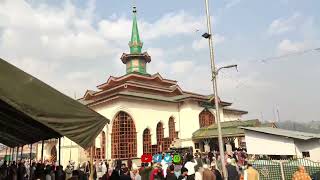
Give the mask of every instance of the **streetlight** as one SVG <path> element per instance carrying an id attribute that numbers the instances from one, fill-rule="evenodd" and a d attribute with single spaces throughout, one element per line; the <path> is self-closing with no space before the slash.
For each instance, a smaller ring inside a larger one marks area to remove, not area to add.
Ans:
<path id="1" fill-rule="evenodd" d="M 211 71 L 213 86 L 215 105 L 216 113 L 216 117 L 218 129 L 218 138 L 220 155 L 222 164 L 222 168 L 224 179 L 226 180 L 228 179 L 227 174 L 225 162 L 224 153 L 224 149 L 222 135 L 220 120 L 219 102 L 218 95 L 217 82 L 217 78 L 216 78 L 218 74 L 221 69 L 230 68 L 237 68 L 237 65 L 231 65 L 222 67 L 218 69 L 216 68 L 214 59 L 214 55 L 213 42 L 211 30 L 211 23 L 209 9 L 209 4 L 208 0 L 205 0 L 206 12 L 207 22 L 207 26 L 208 32 L 203 34 L 202 37 L 206 38 L 209 42 L 210 55 L 211 65 Z"/>

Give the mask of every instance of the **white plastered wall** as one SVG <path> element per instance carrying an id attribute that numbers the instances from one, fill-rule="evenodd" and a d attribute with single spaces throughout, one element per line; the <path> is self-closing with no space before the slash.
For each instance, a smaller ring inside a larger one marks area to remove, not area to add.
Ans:
<path id="1" fill-rule="evenodd" d="M 164 138 L 169 136 L 168 122 L 170 117 L 173 117 L 175 121 L 175 130 L 179 132 L 179 136 L 181 147 L 194 147 L 194 144 L 192 140 L 192 133 L 199 129 L 199 115 L 204 108 L 199 106 L 198 102 L 190 100 L 182 103 L 174 103 L 143 100 L 118 99 L 106 102 L 90 107 L 110 120 L 110 124 L 105 126 L 103 130 L 106 134 L 106 158 L 111 159 L 111 141 L 112 123 L 118 112 L 123 111 L 127 113 L 132 117 L 136 127 L 137 135 L 137 154 L 139 158 L 143 152 L 142 139 L 143 131 L 147 128 L 149 128 L 151 133 L 151 137 L 152 144 L 156 144 L 156 127 L 159 122 L 163 122 L 164 132 Z M 85 154 L 83 149 L 67 138 L 62 138 L 61 147 L 61 157 L 63 166 L 67 165 L 70 159 L 76 162 L 76 164 L 89 160 Z M 229 121 L 230 119 L 225 119 L 223 111 L 220 114 L 221 121 Z M 232 117 L 237 119 L 240 117 L 229 113 L 227 117 Z M 100 138 L 98 135 L 95 143 L 99 144 Z M 215 116 L 215 110 L 211 109 L 210 110 Z"/>
<path id="2" fill-rule="evenodd" d="M 169 136 L 168 122 L 170 117 L 174 117 L 175 121 L 175 127 L 176 131 L 179 131 L 179 121 L 178 104 L 174 103 L 160 102 L 150 101 L 121 99 L 113 101 L 112 103 L 105 103 L 99 106 L 93 107 L 94 110 L 111 120 L 109 126 L 104 128 L 107 135 L 107 159 L 111 158 L 111 140 L 112 124 L 114 119 L 119 112 L 123 111 L 129 114 L 132 118 L 135 124 L 137 133 L 137 154 L 139 158 L 143 152 L 142 139 L 143 131 L 147 128 L 149 128 L 151 132 L 151 137 L 152 144 L 156 144 L 156 128 L 158 123 L 161 122 L 163 123 L 164 131 L 164 138 Z"/>
<path id="3" fill-rule="evenodd" d="M 297 152 L 299 153 L 298 157 L 302 157 L 302 152 L 309 152 L 310 154 L 310 159 L 314 161 L 320 162 L 320 140 L 318 139 L 315 139 L 306 141 L 300 140 L 295 140 L 295 143 L 297 148 Z"/>
<path id="4" fill-rule="evenodd" d="M 289 138 L 261 133 L 252 131 L 247 131 L 246 129 L 245 134 L 246 143 L 248 154 L 252 154 L 271 155 L 296 155 L 297 153 L 296 147 L 293 139 Z"/>

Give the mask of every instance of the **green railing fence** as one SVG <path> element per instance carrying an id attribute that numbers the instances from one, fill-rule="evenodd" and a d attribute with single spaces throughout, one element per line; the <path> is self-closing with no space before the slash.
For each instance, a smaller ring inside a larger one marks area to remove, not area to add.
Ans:
<path id="1" fill-rule="evenodd" d="M 253 162 L 253 166 L 257 169 L 260 175 L 260 180 L 291 180 L 293 175 L 297 170 L 298 166 L 303 165 L 310 176 L 320 172 L 320 163 L 311 161 L 312 160 L 306 159 L 291 159 L 287 160 L 256 160 Z"/>

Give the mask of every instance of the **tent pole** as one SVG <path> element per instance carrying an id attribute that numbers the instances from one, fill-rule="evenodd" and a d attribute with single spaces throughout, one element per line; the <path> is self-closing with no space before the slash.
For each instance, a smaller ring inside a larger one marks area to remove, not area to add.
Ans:
<path id="1" fill-rule="evenodd" d="M 58 141 L 59 141 L 59 148 L 58 146 L 59 150 L 59 156 L 58 154 L 59 158 L 59 167 L 61 164 L 61 136 Z"/>
<path id="2" fill-rule="evenodd" d="M 90 161 L 90 166 L 91 164 L 90 169 L 90 178 L 88 179 L 93 180 L 93 173 L 94 175 L 93 170 L 93 154 L 94 152 L 93 147 L 95 146 L 92 145 L 90 149 L 91 153 L 89 154 L 91 154 Z"/>
<path id="3" fill-rule="evenodd" d="M 22 161 L 23 148 L 24 146 L 22 144 L 21 148 L 20 161 Z"/>
<path id="4" fill-rule="evenodd" d="M 12 148 L 9 147 L 9 155 L 10 157 L 8 161 L 8 165 L 9 165 L 11 160 L 11 156 L 12 152 L 11 154 Z"/>
<path id="5" fill-rule="evenodd" d="M 41 154 L 41 162 L 44 163 L 43 157 L 44 158 L 43 156 L 44 150 L 44 140 L 42 140 Z"/>
<path id="6" fill-rule="evenodd" d="M 32 156 L 32 144 L 30 144 L 30 151 L 29 158 L 30 156 L 29 164 L 31 168 Z"/>
<path id="7" fill-rule="evenodd" d="M 14 148 L 13 146 L 12 151 L 11 162 L 13 162 L 14 156 Z"/>
<path id="8" fill-rule="evenodd" d="M 17 146 L 16 159 L 16 163 L 18 163 L 18 159 L 19 151 L 19 146 Z"/>

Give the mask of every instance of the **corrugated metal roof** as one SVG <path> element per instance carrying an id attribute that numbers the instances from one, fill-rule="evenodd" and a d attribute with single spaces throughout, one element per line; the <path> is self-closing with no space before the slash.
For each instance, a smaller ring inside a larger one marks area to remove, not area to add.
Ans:
<path id="1" fill-rule="evenodd" d="M 241 110 L 228 107 L 223 108 L 224 111 L 232 111 L 237 112 L 243 114 L 248 114 L 248 111 Z"/>
<path id="2" fill-rule="evenodd" d="M 239 129 L 238 127 L 251 126 L 257 126 L 261 123 L 256 119 L 255 120 L 237 121 L 229 121 L 221 122 L 221 125 L 223 137 L 242 136 L 244 135 L 244 131 L 243 129 Z M 193 139 L 213 138 L 214 138 L 218 137 L 217 124 L 214 124 L 207 127 L 204 127 L 199 129 L 193 133 Z"/>
<path id="3" fill-rule="evenodd" d="M 262 133 L 269 134 L 273 135 L 286 137 L 296 139 L 304 140 L 315 139 L 320 138 L 320 134 L 316 134 L 303 132 L 287 130 L 283 129 L 267 127 L 240 127 L 241 129 L 253 131 Z"/>

